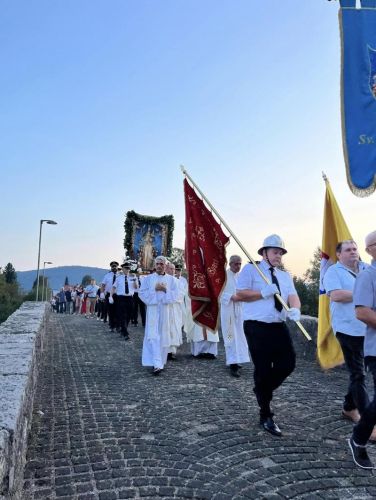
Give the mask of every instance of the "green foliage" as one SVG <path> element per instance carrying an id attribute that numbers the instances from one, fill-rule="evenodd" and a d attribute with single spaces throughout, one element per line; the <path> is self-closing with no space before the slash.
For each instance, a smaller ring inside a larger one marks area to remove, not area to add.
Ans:
<path id="1" fill-rule="evenodd" d="M 176 247 L 175 246 L 172 250 L 171 255 L 168 256 L 168 258 L 175 266 L 180 265 L 183 269 L 185 265 L 184 256 L 184 250 Z"/>
<path id="2" fill-rule="evenodd" d="M 15 269 L 11 263 L 8 263 L 5 267 L 3 272 L 5 279 L 6 283 L 10 284 L 12 283 L 16 283 L 17 281 L 17 275 Z"/>
<path id="3" fill-rule="evenodd" d="M 23 297 L 19 290 L 19 286 L 17 282 L 17 276 L 13 266 L 10 262 L 5 267 L 3 272 L 0 273 L 0 323 L 4 322 L 15 310 L 17 310 L 23 301 Z"/>
<path id="4" fill-rule="evenodd" d="M 84 277 L 82 279 L 81 285 L 85 287 L 88 286 L 93 278 L 89 275 L 84 275 Z"/>
<path id="5" fill-rule="evenodd" d="M 42 300 L 42 294 L 44 290 L 44 297 L 49 297 L 51 292 L 49 288 L 48 287 L 48 278 L 46 277 L 45 276 L 43 281 L 43 275 L 39 275 L 39 283 L 38 300 Z M 33 285 L 32 290 L 25 295 L 23 299 L 25 301 L 35 301 L 36 299 L 36 288 L 37 280 L 35 279 L 33 283 Z M 44 287 L 48 288 L 47 289 L 47 293 L 45 288 Z"/>
<path id="6" fill-rule="evenodd" d="M 320 272 L 321 252 L 319 247 L 314 252 L 312 260 L 310 262 L 311 266 L 307 269 L 302 278 L 294 277 L 294 283 L 302 304 L 301 310 L 302 314 L 318 317 L 319 282 L 320 276 Z"/>

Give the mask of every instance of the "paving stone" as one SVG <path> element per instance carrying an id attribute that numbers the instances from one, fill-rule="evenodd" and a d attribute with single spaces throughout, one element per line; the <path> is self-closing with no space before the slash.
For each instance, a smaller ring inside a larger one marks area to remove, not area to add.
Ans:
<path id="1" fill-rule="evenodd" d="M 258 424 L 258 412 L 252 388 L 252 367 L 244 364 L 240 380 L 231 378 L 225 366 L 223 346 L 219 346 L 218 361 L 194 360 L 189 355 L 189 346 L 185 345 L 179 350 L 177 363 L 169 363 L 161 377 L 152 377 L 149 370 L 142 368 L 140 358 L 143 335 L 142 328 L 132 328 L 132 341 L 126 344 L 118 335 L 110 334 L 104 323 L 88 321 L 78 316 L 52 315 L 45 339 L 45 347 L 34 404 L 34 416 L 29 440 L 24 486 L 25 500 L 68 498 L 72 500 L 89 500 L 133 498 L 190 498 L 224 500 L 247 499 L 342 499 L 346 498 L 369 499 L 376 497 L 376 475 L 354 467 L 345 440 L 351 432 L 351 424 L 340 418 L 342 400 L 347 387 L 347 373 L 342 368 L 323 373 L 299 339 L 297 368 L 290 378 L 274 395 L 273 408 L 284 435 L 277 439 L 262 431 Z M 376 447 L 368 447 L 371 458 L 376 461 Z"/>

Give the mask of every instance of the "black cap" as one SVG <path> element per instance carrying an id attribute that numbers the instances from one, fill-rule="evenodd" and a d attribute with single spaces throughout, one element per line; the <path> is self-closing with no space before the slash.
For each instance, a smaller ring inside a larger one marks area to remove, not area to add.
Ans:
<path id="1" fill-rule="evenodd" d="M 182 270 L 182 266 L 180 265 L 175 265 L 175 270 L 177 271 L 181 271 Z"/>
<path id="2" fill-rule="evenodd" d="M 110 263 L 110 267 L 115 266 L 119 266 L 119 263 L 117 261 L 113 261 L 111 262 Z"/>
<path id="3" fill-rule="evenodd" d="M 120 267 L 130 269 L 131 266 L 129 262 L 126 262 L 120 265 L 122 266 Z"/>

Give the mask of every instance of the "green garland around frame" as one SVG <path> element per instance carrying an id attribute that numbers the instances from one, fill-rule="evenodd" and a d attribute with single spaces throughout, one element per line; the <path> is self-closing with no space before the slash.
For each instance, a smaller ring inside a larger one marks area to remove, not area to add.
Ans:
<path id="1" fill-rule="evenodd" d="M 148 216 L 142 215 L 137 213 L 133 211 L 128 211 L 126 214 L 126 218 L 124 224 L 125 234 L 124 243 L 124 247 L 130 257 L 132 254 L 133 224 L 133 222 L 150 223 L 165 224 L 168 226 L 167 243 L 167 256 L 171 255 L 172 251 L 172 247 L 174 226 L 174 219 L 173 215 L 168 215 L 160 217 Z"/>

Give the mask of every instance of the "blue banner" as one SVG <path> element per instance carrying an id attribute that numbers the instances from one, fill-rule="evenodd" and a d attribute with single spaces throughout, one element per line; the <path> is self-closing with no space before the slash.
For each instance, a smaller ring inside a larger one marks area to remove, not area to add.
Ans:
<path id="1" fill-rule="evenodd" d="M 355 0 L 341 0 L 341 7 L 339 15 L 341 31 L 342 51 L 342 73 L 341 78 L 342 110 L 342 131 L 344 151 L 348 183 L 352 192 L 358 196 L 366 196 L 375 191 L 376 185 L 376 7 L 376 0 L 363 0 L 360 8 L 355 8 Z"/>

